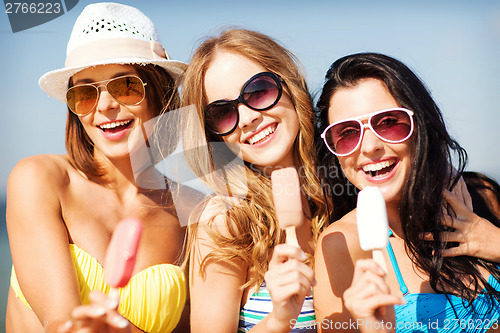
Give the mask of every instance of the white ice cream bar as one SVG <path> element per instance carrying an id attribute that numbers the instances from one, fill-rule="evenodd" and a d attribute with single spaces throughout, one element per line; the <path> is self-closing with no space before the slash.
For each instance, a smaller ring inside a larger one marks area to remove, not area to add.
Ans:
<path id="1" fill-rule="evenodd" d="M 367 251 L 386 248 L 388 242 L 388 233 L 389 227 L 385 201 L 383 195 L 377 187 L 367 187 L 358 193 L 356 215 L 360 247 L 365 251 Z"/>
<path id="2" fill-rule="evenodd" d="M 278 220 L 281 228 L 285 229 L 289 227 L 297 227 L 301 225 L 303 221 L 303 215 L 300 188 L 300 183 L 296 169 L 291 167 L 274 170 L 271 175 L 273 199 Z"/>

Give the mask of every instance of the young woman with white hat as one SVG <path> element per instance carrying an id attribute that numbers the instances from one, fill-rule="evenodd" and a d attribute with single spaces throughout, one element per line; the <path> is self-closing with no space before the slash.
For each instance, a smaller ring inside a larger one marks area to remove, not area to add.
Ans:
<path id="1" fill-rule="evenodd" d="M 67 103 L 68 113 L 66 132 L 67 155 L 40 155 L 24 159 L 17 164 L 10 175 L 8 184 L 7 225 L 14 269 L 11 280 L 7 310 L 6 327 L 9 332 L 52 332 L 83 328 L 91 324 L 94 330 L 103 325 L 135 331 L 170 332 L 175 328 L 182 314 L 187 293 L 184 274 L 178 265 L 185 232 L 172 205 L 172 196 L 164 179 L 160 176 L 163 186 L 142 186 L 138 179 L 146 176 L 138 174 L 131 161 L 130 147 L 139 147 L 149 139 L 144 137 L 146 125 L 167 111 L 177 107 L 179 98 L 176 81 L 183 74 L 186 64 L 170 59 L 159 42 L 153 23 L 136 8 L 113 3 L 100 3 L 87 6 L 76 21 L 68 44 L 65 68 L 45 73 L 38 83 L 49 95 Z M 102 266 L 111 235 L 116 225 L 125 217 L 135 217 L 142 221 L 143 233 L 133 277 L 127 287 L 121 288 L 119 299 L 107 298 L 109 306 L 80 307 L 90 302 L 102 299 L 102 294 L 89 294 L 95 290 L 109 294 L 110 286 L 106 284 Z"/>

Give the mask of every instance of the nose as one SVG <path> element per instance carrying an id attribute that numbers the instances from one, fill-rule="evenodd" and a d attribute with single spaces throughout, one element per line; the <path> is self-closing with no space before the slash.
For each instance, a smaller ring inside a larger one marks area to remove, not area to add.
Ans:
<path id="1" fill-rule="evenodd" d="M 103 111 L 115 109 L 119 107 L 119 103 L 113 98 L 105 88 L 104 86 L 101 86 L 97 89 L 99 89 L 97 108 L 98 112 L 103 112 Z"/>
<path id="2" fill-rule="evenodd" d="M 262 119 L 262 113 L 259 111 L 253 110 L 242 104 L 241 103 L 238 107 L 239 117 L 239 122 L 238 127 L 241 129 L 247 128 L 250 126 L 258 124 L 260 122 L 258 121 Z"/>
<path id="3" fill-rule="evenodd" d="M 362 139 L 361 138 L 360 149 L 361 153 L 365 154 L 366 155 L 370 155 L 379 151 L 384 148 L 383 147 L 383 143 L 381 139 L 374 134 L 369 127 L 365 125 L 365 126 Z"/>

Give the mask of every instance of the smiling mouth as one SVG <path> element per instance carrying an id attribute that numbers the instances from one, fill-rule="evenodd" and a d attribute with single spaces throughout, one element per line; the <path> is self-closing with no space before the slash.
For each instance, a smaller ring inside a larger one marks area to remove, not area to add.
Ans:
<path id="1" fill-rule="evenodd" d="M 126 120 L 124 121 L 120 121 L 109 123 L 108 123 L 98 126 L 102 131 L 107 132 L 117 132 L 126 129 L 132 122 L 132 120 Z"/>
<path id="2" fill-rule="evenodd" d="M 247 141 L 248 144 L 253 145 L 263 141 L 268 138 L 271 134 L 275 132 L 276 128 L 276 125 L 272 125 L 274 126 L 269 126 L 253 136 L 249 139 Z"/>
<path id="3" fill-rule="evenodd" d="M 395 166 L 396 164 L 396 160 L 388 160 L 379 163 L 366 165 L 362 167 L 362 170 L 369 176 L 373 178 L 382 177 L 391 172 Z"/>

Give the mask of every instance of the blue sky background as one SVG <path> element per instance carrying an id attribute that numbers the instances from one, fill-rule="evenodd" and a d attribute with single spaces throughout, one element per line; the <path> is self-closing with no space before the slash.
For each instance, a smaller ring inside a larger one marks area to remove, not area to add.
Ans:
<path id="1" fill-rule="evenodd" d="M 469 169 L 483 172 L 500 181 L 500 143 L 498 139 L 500 116 L 499 98 L 500 94 L 500 1 L 496 0 L 312 0 L 308 1 L 286 0 L 137 0 L 120 2 L 137 7 L 152 19 L 170 56 L 175 59 L 188 62 L 193 49 L 206 35 L 216 33 L 222 26 L 235 25 L 258 30 L 275 38 L 296 54 L 304 66 L 311 91 L 316 92 L 320 89 L 325 72 L 335 59 L 351 53 L 369 51 L 386 53 L 401 60 L 411 67 L 426 83 L 443 112 L 450 132 L 467 149 L 470 158 Z M 38 78 L 47 71 L 63 67 L 67 42 L 76 18 L 87 4 L 95 1 L 80 0 L 74 9 L 56 19 L 37 27 L 13 34 L 2 5 L 0 15 L 0 159 L 0 324 L 0 332 L 4 329 L 4 316 L 11 261 L 5 229 L 4 199 L 8 175 L 18 160 L 31 155 L 49 153 L 64 154 L 64 135 L 66 109 L 63 104 L 49 97 L 38 86 Z"/>
<path id="2" fill-rule="evenodd" d="M 467 0 L 408 0 L 376 1 L 360 0 L 288 1 L 250 0 L 246 1 L 143 0 L 120 2 L 136 6 L 153 20 L 170 57 L 188 62 L 193 49 L 207 34 L 213 34 L 226 25 L 236 25 L 258 30 L 275 38 L 296 54 L 304 65 L 311 91 L 316 92 L 320 89 L 325 72 L 335 59 L 354 52 L 371 51 L 386 53 L 405 62 L 425 81 L 443 112 L 451 133 L 467 149 L 470 158 L 469 169 L 484 172 L 500 181 L 498 129 L 500 118 L 499 97 L 500 57 L 500 2 L 496 0 L 471 1 Z M 75 19 L 86 5 L 94 1 L 80 0 L 76 7 L 61 17 L 23 32 L 12 33 L 7 16 L 3 10 L 0 14 L 0 63 L 1 69 L 0 92 L 2 99 L 0 130 L 0 196 L 4 195 L 8 174 L 19 160 L 30 155 L 46 153 L 64 153 L 64 134 L 66 110 L 63 104 L 47 96 L 38 86 L 38 78 L 47 71 L 63 67 L 67 42 Z"/>

